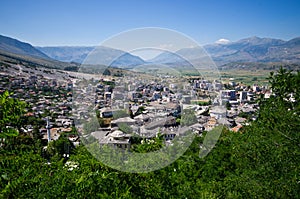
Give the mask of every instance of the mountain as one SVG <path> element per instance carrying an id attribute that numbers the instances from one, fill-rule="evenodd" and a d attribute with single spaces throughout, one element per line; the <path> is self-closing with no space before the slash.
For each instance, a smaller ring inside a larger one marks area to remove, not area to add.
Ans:
<path id="1" fill-rule="evenodd" d="M 48 56 L 35 48 L 30 44 L 28 43 L 22 42 L 18 40 L 8 37 L 0 35 L 0 50 L 5 51 L 3 52 L 11 53 L 19 55 L 23 55 L 37 58 L 50 59 Z"/>
<path id="2" fill-rule="evenodd" d="M 139 57 L 123 51 L 121 50 L 111 48 L 103 46 L 99 46 L 95 48 L 88 55 L 87 59 L 83 60 L 84 62 L 81 63 L 88 64 L 99 64 L 108 66 L 112 66 L 122 68 L 126 68 L 138 65 L 141 65 L 145 63 L 145 61 Z"/>
<path id="3" fill-rule="evenodd" d="M 7 66 L 10 65 L 18 65 L 20 64 L 24 66 L 36 68 L 36 67 L 40 67 L 56 69 L 77 70 L 79 65 L 75 63 L 68 63 L 59 61 L 51 58 L 28 43 L 23 42 L 12 38 L 0 35 L 0 63 Z"/>
<path id="4" fill-rule="evenodd" d="M 85 61 L 86 57 L 88 56 L 87 62 L 89 62 L 93 59 L 93 55 L 96 56 L 97 60 L 96 64 L 100 64 L 113 66 L 123 68 L 130 67 L 143 64 L 146 62 L 139 57 L 132 55 L 129 53 L 119 50 L 106 47 L 91 47 L 93 46 L 85 47 L 67 47 L 63 46 L 53 47 L 34 47 L 30 44 L 8 37 L 0 35 L 0 52 L 1 60 L 8 61 L 12 59 L 14 63 L 21 62 L 37 66 L 41 65 L 46 67 L 57 68 L 61 68 L 78 66 L 77 63 L 81 63 Z M 67 62 L 73 62 L 71 63 L 65 63 Z"/>
<path id="5" fill-rule="evenodd" d="M 296 38 L 288 41 L 284 41 L 279 39 L 264 38 L 254 37 L 243 39 L 236 42 L 231 42 L 227 44 L 216 44 L 203 46 L 217 64 L 220 65 L 232 62 L 281 62 L 296 63 L 300 63 L 300 38 Z"/>
<path id="6" fill-rule="evenodd" d="M 200 59 L 206 59 L 209 57 L 205 50 L 203 48 L 199 47 L 195 47 L 193 48 L 183 48 L 175 52 L 164 52 L 153 58 L 153 59 L 147 61 L 154 63 L 167 64 L 181 63 L 179 64 L 181 65 L 188 65 L 193 64 L 188 62 L 200 61 Z"/>
<path id="7" fill-rule="evenodd" d="M 99 62 L 104 65 L 104 64 L 118 67 L 131 66 L 140 65 L 146 62 L 139 57 L 132 55 L 126 52 L 119 50 L 107 47 L 102 46 L 96 47 L 79 47 L 71 46 L 65 47 L 58 46 L 54 47 L 35 47 L 40 50 L 52 58 L 60 61 L 73 62 L 81 63 L 93 61 L 95 63 Z M 85 59 L 88 57 L 87 61 Z"/>
<path id="8" fill-rule="evenodd" d="M 79 65 L 75 63 L 72 63 L 62 62 L 48 58 L 49 59 L 45 59 L 37 57 L 24 55 L 16 54 L 5 51 L 0 49 L 0 65 L 21 65 L 29 67 L 37 68 L 38 67 L 48 68 L 55 69 L 60 69 L 76 71 L 78 70 Z"/>
<path id="9" fill-rule="evenodd" d="M 73 62 L 82 63 L 83 61 L 86 57 L 95 47 L 89 46 L 90 47 L 74 46 L 55 46 L 51 47 L 35 47 L 39 50 L 47 55 L 53 59 L 65 62 Z"/>
<path id="10" fill-rule="evenodd" d="M 147 60 L 148 62 L 153 63 L 161 64 L 174 63 L 184 62 L 184 58 L 179 55 L 178 53 L 174 53 L 166 51 L 167 52 L 163 52 L 155 57 L 149 60 Z"/>
<path id="11" fill-rule="evenodd" d="M 208 54 L 208 55 L 215 61 L 217 65 L 222 65 L 235 62 L 265 62 L 263 63 L 274 62 L 300 63 L 300 37 L 288 41 L 284 41 L 279 39 L 265 38 L 254 37 L 250 37 L 234 42 L 218 42 L 214 44 L 204 46 L 203 49 L 199 48 L 187 48 L 179 50 L 174 53 L 165 52 L 160 54 L 156 57 L 148 61 L 160 63 L 178 65 L 182 65 L 182 59 L 181 62 L 176 54 L 180 57 L 184 57 L 193 62 L 193 64 L 202 62 L 203 64 L 204 62 L 200 60 L 205 56 L 204 49 Z"/>
<path id="12" fill-rule="evenodd" d="M 111 66 L 122 68 L 128 68 L 136 66 L 145 64 L 146 62 L 144 60 L 137 56 L 135 56 L 129 53 L 122 53 L 118 58 L 113 61 L 110 65 Z"/>

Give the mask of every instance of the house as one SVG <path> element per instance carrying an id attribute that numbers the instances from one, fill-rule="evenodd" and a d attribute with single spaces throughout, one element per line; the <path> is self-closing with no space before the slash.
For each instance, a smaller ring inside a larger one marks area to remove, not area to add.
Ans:
<path id="1" fill-rule="evenodd" d="M 215 106 L 208 112 L 210 112 L 210 116 L 216 118 L 216 119 L 225 118 L 227 115 L 227 111 L 225 107 L 221 106 Z"/>
<path id="2" fill-rule="evenodd" d="M 189 95 L 183 95 L 182 98 L 182 103 L 188 104 L 192 103 L 191 102 L 192 97 Z"/>
<path id="3" fill-rule="evenodd" d="M 176 118 L 172 116 L 167 116 L 169 117 L 160 120 L 154 121 L 144 126 L 148 130 L 158 129 L 157 128 L 163 127 L 176 126 Z"/>
<path id="4" fill-rule="evenodd" d="M 105 92 L 104 95 L 104 99 L 107 100 L 111 100 L 112 96 L 112 93 L 110 92 Z"/>
<path id="5" fill-rule="evenodd" d="M 241 125 L 246 124 L 244 123 L 248 120 L 246 118 L 240 117 L 236 117 L 235 119 L 235 123 L 239 125 Z"/>
<path id="6" fill-rule="evenodd" d="M 123 118 L 119 118 L 115 120 L 113 120 L 112 119 L 111 124 L 116 124 L 125 123 L 129 125 L 132 125 L 136 123 L 136 120 L 129 117 L 125 117 Z"/>
<path id="7" fill-rule="evenodd" d="M 112 109 L 104 108 L 100 110 L 101 114 L 102 117 L 105 118 L 112 118 L 113 116 L 113 110 Z"/>
<path id="8" fill-rule="evenodd" d="M 123 132 L 119 130 L 116 130 L 108 134 L 103 137 L 99 141 L 100 146 L 106 145 L 114 147 L 117 147 L 123 149 L 130 149 L 131 145 L 131 144 L 130 140 L 131 136 L 130 134 L 126 134 Z"/>
<path id="9" fill-rule="evenodd" d="M 209 131 L 213 129 L 213 128 L 217 126 L 217 121 L 215 117 L 211 117 L 208 121 L 204 126 L 205 126 L 205 130 Z"/>
<path id="10" fill-rule="evenodd" d="M 121 92 L 115 92 L 115 90 L 112 94 L 112 96 L 111 96 L 113 100 L 124 100 L 124 94 Z"/>
<path id="11" fill-rule="evenodd" d="M 266 99 L 269 99 L 271 97 L 272 93 L 270 91 L 266 91 L 264 95 L 265 100 Z"/>
<path id="12" fill-rule="evenodd" d="M 61 127 L 62 127 L 62 126 L 66 128 L 71 126 L 73 122 L 72 121 L 71 119 L 61 118 L 57 118 L 59 119 L 55 119 L 55 122 L 56 126 Z"/>
<path id="13" fill-rule="evenodd" d="M 165 141 L 169 141 L 173 140 L 176 136 L 176 132 L 174 131 L 165 131 L 164 133 L 163 131 L 163 136 Z"/>
<path id="14" fill-rule="evenodd" d="M 252 89 L 253 89 L 254 92 L 258 92 L 261 91 L 260 87 L 256 84 L 254 84 Z"/>
<path id="15" fill-rule="evenodd" d="M 230 129 L 231 131 L 238 132 L 243 126 L 240 124 L 238 124 L 238 125 Z"/>
<path id="16" fill-rule="evenodd" d="M 236 94 L 235 90 L 221 90 L 220 93 L 221 100 L 222 99 L 235 100 L 236 98 Z"/>
<path id="17" fill-rule="evenodd" d="M 227 118 L 221 118 L 217 120 L 219 124 L 223 125 L 227 127 L 231 127 L 232 125 L 228 120 Z"/>
<path id="18" fill-rule="evenodd" d="M 150 118 L 148 115 L 144 114 L 141 114 L 133 118 L 136 119 L 134 120 L 141 121 L 143 123 L 149 122 Z"/>
<path id="19" fill-rule="evenodd" d="M 160 92 L 156 91 L 154 93 L 153 91 L 152 100 L 156 101 L 154 100 L 157 100 L 161 98 L 161 96 Z"/>
<path id="20" fill-rule="evenodd" d="M 243 103 L 247 101 L 248 95 L 247 91 L 242 91 L 238 94 L 240 94 L 240 103 Z"/>
<path id="21" fill-rule="evenodd" d="M 205 129 L 204 125 L 197 123 L 195 124 L 191 126 L 190 125 L 190 129 L 192 129 L 194 133 L 199 134 L 201 134 Z"/>

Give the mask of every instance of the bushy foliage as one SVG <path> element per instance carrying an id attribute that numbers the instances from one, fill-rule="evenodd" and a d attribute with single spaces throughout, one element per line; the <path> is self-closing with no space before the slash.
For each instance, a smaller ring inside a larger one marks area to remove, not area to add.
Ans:
<path id="1" fill-rule="evenodd" d="M 21 125 L 21 118 L 24 112 L 25 104 L 25 103 L 10 97 L 12 95 L 7 91 L 5 91 L 0 97 L 0 138 L 4 138 L 13 137 L 18 135 L 18 129 Z"/>

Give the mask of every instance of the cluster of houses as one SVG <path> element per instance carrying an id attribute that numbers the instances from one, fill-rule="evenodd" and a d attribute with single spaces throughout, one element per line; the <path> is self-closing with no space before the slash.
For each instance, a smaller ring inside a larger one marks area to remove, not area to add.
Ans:
<path id="1" fill-rule="evenodd" d="M 91 132 L 83 132 L 92 136 L 97 139 L 100 145 L 109 145 L 125 149 L 130 148 L 132 136 L 139 136 L 150 140 L 158 135 L 158 133 L 162 134 L 166 143 L 170 142 L 175 138 L 180 136 L 183 123 L 179 122 L 183 119 L 182 112 L 187 109 L 193 110 L 196 120 L 189 124 L 189 129 L 194 133 L 200 135 L 204 130 L 209 131 L 218 125 L 222 125 L 226 126 L 233 131 L 238 131 L 242 126 L 247 125 L 250 119 L 255 119 L 254 114 L 258 107 L 255 103 L 256 96 L 264 92 L 267 96 L 267 90 L 256 85 L 251 88 L 231 82 L 229 83 L 230 89 L 224 89 L 224 84 L 220 81 L 210 81 L 196 78 L 192 79 L 188 79 L 183 83 L 178 79 L 161 79 L 161 81 L 154 81 L 150 79 L 135 77 L 124 77 L 112 79 L 102 79 L 77 88 L 76 83 L 74 86 L 77 97 L 74 102 L 79 107 L 75 110 L 77 119 L 86 119 L 83 123 L 90 120 L 89 110 L 99 111 L 98 117 L 101 118 L 102 122 L 98 129 Z"/>
<path id="2" fill-rule="evenodd" d="M 16 98 L 27 103 L 29 105 L 26 109 L 25 117 L 31 118 L 31 121 L 36 120 L 44 121 L 38 127 L 42 140 L 57 140 L 63 132 L 71 132 L 74 125 L 73 119 L 71 114 L 72 100 L 72 86 L 73 84 L 71 80 L 66 81 L 62 81 L 52 78 L 53 79 L 46 78 L 40 74 L 23 74 L 16 75 L 0 74 L 0 93 L 2 93 L 6 90 L 12 91 L 12 97 Z M 21 128 L 22 131 L 27 134 L 33 136 L 34 126 L 30 124 Z M 79 136 L 74 141 L 74 136 L 69 137 L 75 144 L 79 144 Z M 49 118 L 50 124 L 49 129 L 46 128 L 46 118 Z"/>

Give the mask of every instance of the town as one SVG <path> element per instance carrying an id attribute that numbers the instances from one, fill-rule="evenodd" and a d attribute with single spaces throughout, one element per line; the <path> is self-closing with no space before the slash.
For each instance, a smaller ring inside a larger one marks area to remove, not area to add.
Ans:
<path id="1" fill-rule="evenodd" d="M 5 70 L 4 65 L 1 75 L 0 90 L 2 94 L 6 89 L 13 93 L 12 97 L 25 101 L 28 105 L 25 116 L 29 121 L 39 121 L 22 127 L 23 133 L 32 136 L 35 129 L 46 146 L 49 141 L 58 139 L 62 133 L 67 133 L 70 141 L 75 146 L 79 145 L 82 140 L 91 137 L 96 140 L 100 146 L 109 145 L 130 150 L 133 136 L 138 136 L 144 140 L 151 140 L 160 134 L 165 144 L 171 144 L 173 139 L 182 135 L 181 127 L 186 126 L 196 135 L 201 136 L 203 131 L 210 131 L 215 127 L 221 125 L 235 132 L 256 118 L 255 111 L 259 108 L 256 102 L 257 97 L 269 98 L 272 93 L 264 86 L 260 87 L 256 85 L 250 86 L 239 84 L 231 78 L 227 83 L 220 80 L 207 80 L 197 77 L 177 77 L 157 75 L 151 76 L 134 74 L 120 77 L 103 75 L 98 76 L 78 75 L 71 74 L 64 71 L 49 69 L 45 71 L 23 67 L 22 71 L 19 66 L 13 66 L 14 70 Z M 93 120 L 94 116 L 98 120 Z M 96 125 L 91 123 L 96 121 Z"/>
<path id="2" fill-rule="evenodd" d="M 86 137 L 92 136 L 97 139 L 100 145 L 109 145 L 125 149 L 131 149 L 131 137 L 136 135 L 145 139 L 150 140 L 161 134 L 166 144 L 168 144 L 176 137 L 180 136 L 180 126 L 189 126 L 190 130 L 197 135 L 201 135 L 203 131 L 209 131 L 219 125 L 225 126 L 231 130 L 236 132 L 245 125 L 247 125 L 251 120 L 255 120 L 255 112 L 259 105 L 255 102 L 257 97 L 262 93 L 267 99 L 271 93 L 264 87 L 240 85 L 231 78 L 225 89 L 223 82 L 216 80 L 210 81 L 193 77 L 180 78 L 176 77 L 166 76 L 147 77 L 140 78 L 137 74 L 132 76 L 114 77 L 104 77 L 99 80 L 83 84 L 74 84 L 74 92 L 73 101 L 75 109 L 74 119 L 80 121 L 78 127 L 81 127 L 81 133 Z M 91 123 L 86 122 L 97 112 L 97 117 L 101 127 L 94 129 L 83 128 L 85 126 L 96 126 Z"/>

